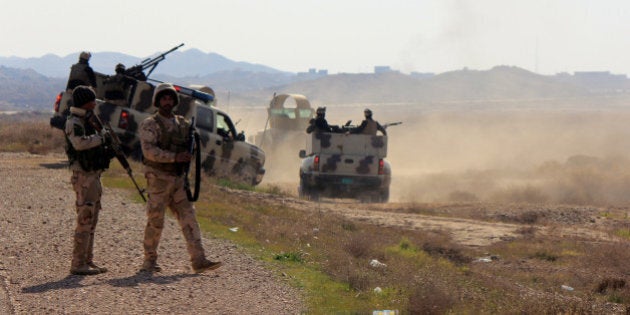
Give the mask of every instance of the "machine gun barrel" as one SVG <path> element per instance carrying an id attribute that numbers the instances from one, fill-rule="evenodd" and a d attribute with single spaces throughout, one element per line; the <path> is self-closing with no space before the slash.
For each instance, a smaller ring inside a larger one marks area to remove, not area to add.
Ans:
<path id="1" fill-rule="evenodd" d="M 385 128 L 386 130 L 387 127 L 401 125 L 402 123 L 402 121 L 399 122 L 387 123 L 383 125 L 382 124 L 383 128 Z"/>
<path id="2" fill-rule="evenodd" d="M 179 44 L 181 45 L 176 46 L 165 52 L 153 58 L 148 58 L 142 61 L 141 63 L 130 68 L 125 71 L 126 75 L 134 77 L 144 81 L 148 78 L 157 65 L 163 60 L 164 60 L 166 55 L 178 49 L 184 45 L 184 43 Z M 144 75 L 144 71 L 149 69 L 146 75 Z"/>

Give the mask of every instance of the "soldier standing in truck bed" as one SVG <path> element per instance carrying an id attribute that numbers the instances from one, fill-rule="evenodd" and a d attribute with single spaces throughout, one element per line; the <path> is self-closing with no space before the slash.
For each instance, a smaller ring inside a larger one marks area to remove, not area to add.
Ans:
<path id="1" fill-rule="evenodd" d="M 104 95 L 105 100 L 111 103 L 121 106 L 127 106 L 128 91 L 130 90 L 132 86 L 136 84 L 136 81 L 132 78 L 125 75 L 126 67 L 120 63 L 115 66 L 115 75 L 109 77 L 105 80 L 104 85 L 105 92 Z"/>
<path id="2" fill-rule="evenodd" d="M 76 87 L 80 85 L 90 86 L 94 88 L 96 87 L 96 77 L 93 70 L 89 64 L 89 60 L 91 57 L 91 53 L 83 51 L 79 56 L 79 60 L 76 64 L 72 65 L 66 89 L 68 91 L 72 91 Z"/>
<path id="3" fill-rule="evenodd" d="M 222 262 L 214 262 L 207 259 L 202 245 L 200 229 L 196 217 L 194 206 L 188 199 L 184 186 L 184 167 L 186 163 L 190 163 L 192 156 L 188 151 L 187 145 L 188 141 L 190 124 L 183 116 L 173 115 L 173 109 L 179 102 L 179 97 L 173 85 L 166 83 L 161 83 L 155 89 L 153 97 L 153 105 L 159 109 L 157 113 L 145 119 L 140 125 L 140 135 L 148 194 L 147 211 L 147 222 L 144 238 L 144 262 L 140 271 L 151 272 L 158 272 L 162 269 L 157 263 L 158 256 L 157 251 L 164 224 L 165 210 L 167 206 L 173 211 L 179 223 L 186 241 L 193 271 L 197 273 L 215 269 L 221 266 Z"/>
<path id="4" fill-rule="evenodd" d="M 355 134 L 359 134 L 376 135 L 377 131 L 381 131 L 384 136 L 388 135 L 387 134 L 385 128 L 380 125 L 377 121 L 373 120 L 372 115 L 372 111 L 369 109 L 365 109 L 364 112 L 365 120 L 362 121 L 361 125 L 357 127 L 350 131 L 350 133 Z"/>
<path id="5" fill-rule="evenodd" d="M 306 132 L 310 134 L 311 133 L 315 131 L 318 132 L 330 132 L 333 130 L 332 129 L 328 124 L 327 120 L 325 118 L 326 107 L 318 107 L 316 111 L 316 118 L 310 120 L 309 125 L 306 130 Z"/>

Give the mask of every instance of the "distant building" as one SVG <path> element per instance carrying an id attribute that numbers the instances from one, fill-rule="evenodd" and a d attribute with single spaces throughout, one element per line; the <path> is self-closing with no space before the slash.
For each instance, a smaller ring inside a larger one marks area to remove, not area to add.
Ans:
<path id="1" fill-rule="evenodd" d="M 308 72 L 298 72 L 297 74 L 298 78 L 305 79 L 314 79 L 327 76 L 328 75 L 328 71 L 327 69 L 323 69 L 309 68 Z"/>
<path id="2" fill-rule="evenodd" d="M 608 71 L 578 71 L 571 75 L 565 72 L 556 74 L 556 78 L 566 82 L 577 84 L 584 87 L 589 91 L 599 93 L 606 92 L 604 93 L 627 91 L 630 87 L 630 82 L 625 74 L 612 74 Z"/>
<path id="3" fill-rule="evenodd" d="M 391 72 L 392 71 L 390 67 L 391 66 L 375 66 L 374 68 L 374 72 L 375 74 Z"/>

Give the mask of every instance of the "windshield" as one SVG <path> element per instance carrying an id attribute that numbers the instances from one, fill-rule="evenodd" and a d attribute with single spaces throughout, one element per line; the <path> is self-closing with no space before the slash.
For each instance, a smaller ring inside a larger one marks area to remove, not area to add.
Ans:
<path id="1" fill-rule="evenodd" d="M 232 137 L 236 134 L 234 125 L 228 116 L 222 113 L 217 113 L 217 133 L 218 133 L 224 136 L 228 136 Z"/>

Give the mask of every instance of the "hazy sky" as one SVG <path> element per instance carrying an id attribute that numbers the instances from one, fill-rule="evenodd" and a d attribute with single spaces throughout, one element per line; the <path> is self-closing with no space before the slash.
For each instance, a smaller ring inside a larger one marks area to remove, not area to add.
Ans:
<path id="1" fill-rule="evenodd" d="M 464 68 L 485 70 L 497 65 L 513 65 L 544 74 L 563 72 L 608 70 L 614 73 L 630 74 L 630 0 L 317 0 L 226 0 L 222 1 L 208 0 L 102 0 L 98 1 L 42 0 L 1 0 L 0 56 L 38 57 L 50 53 L 62 56 L 84 50 L 96 52 L 115 51 L 143 58 L 185 42 L 183 50 L 194 48 L 207 52 L 215 52 L 233 60 L 267 65 L 281 70 L 297 72 L 311 68 L 328 69 L 329 73 L 348 72 L 372 72 L 375 65 L 387 65 L 404 72 L 443 72 Z"/>

